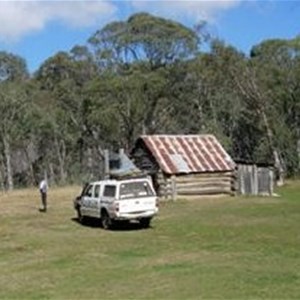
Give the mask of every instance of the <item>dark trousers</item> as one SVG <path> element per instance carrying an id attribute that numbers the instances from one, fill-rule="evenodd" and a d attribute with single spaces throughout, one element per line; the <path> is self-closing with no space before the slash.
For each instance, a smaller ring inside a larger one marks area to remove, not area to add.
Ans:
<path id="1" fill-rule="evenodd" d="M 44 212 L 45 211 L 47 210 L 47 193 L 42 191 L 41 192 L 41 199 Z"/>

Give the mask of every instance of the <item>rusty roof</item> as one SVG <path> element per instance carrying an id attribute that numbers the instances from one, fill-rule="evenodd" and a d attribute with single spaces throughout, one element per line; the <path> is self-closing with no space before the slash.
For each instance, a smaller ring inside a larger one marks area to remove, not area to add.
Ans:
<path id="1" fill-rule="evenodd" d="M 140 138 L 142 139 L 147 147 L 155 158 L 161 169 L 168 174 L 190 173 L 209 172 L 215 172 L 230 171 L 234 169 L 235 165 L 231 158 L 218 141 L 215 136 L 211 135 L 142 135 Z"/>

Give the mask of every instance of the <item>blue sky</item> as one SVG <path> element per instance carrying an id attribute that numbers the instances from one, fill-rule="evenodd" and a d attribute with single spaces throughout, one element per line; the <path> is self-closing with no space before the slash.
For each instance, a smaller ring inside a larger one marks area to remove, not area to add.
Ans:
<path id="1" fill-rule="evenodd" d="M 221 39 L 246 53 L 255 45 L 266 39 L 279 38 L 291 39 L 300 34 L 300 1 L 278 0 L 208 0 L 204 1 L 200 0 L 191 1 L 185 0 L 180 1 L 168 0 L 124 0 L 120 1 L 108 0 L 78 0 L 74 1 L 40 0 L 25 1 L 15 0 L 0 1 L 0 51 L 7 51 L 22 56 L 27 62 L 30 72 L 35 71 L 42 62 L 59 51 L 68 51 L 77 44 L 85 44 L 87 40 L 96 30 L 101 28 L 110 21 L 123 20 L 134 13 L 144 11 L 176 20 L 188 26 L 192 26 L 200 20 L 205 20 L 212 35 Z"/>

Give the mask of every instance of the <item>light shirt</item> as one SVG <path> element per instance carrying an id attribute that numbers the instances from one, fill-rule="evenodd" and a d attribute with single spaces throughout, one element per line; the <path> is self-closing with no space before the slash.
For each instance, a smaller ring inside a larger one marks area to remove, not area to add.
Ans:
<path id="1" fill-rule="evenodd" d="M 46 180 L 42 180 L 40 183 L 40 184 L 39 188 L 41 192 L 46 193 L 48 188 Z"/>

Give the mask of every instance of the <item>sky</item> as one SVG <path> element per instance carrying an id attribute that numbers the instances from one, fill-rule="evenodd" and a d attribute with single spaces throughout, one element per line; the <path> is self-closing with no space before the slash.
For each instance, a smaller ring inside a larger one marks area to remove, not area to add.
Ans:
<path id="1" fill-rule="evenodd" d="M 300 0 L 196 0 L 192 1 L 186 0 L 118 0 L 67 0 L 63 1 L 53 0 L 33 0 L 29 1 L 19 0 L 0 0 L 0 51 L 6 51 L 23 57 L 26 61 L 30 72 L 35 72 L 45 60 L 60 51 L 69 51 L 76 45 L 84 45 L 95 32 L 110 22 L 118 20 L 125 20 L 131 15 L 138 12 L 148 12 L 152 14 L 177 21 L 191 28 L 201 21 L 206 21 L 207 29 L 212 36 L 216 37 L 248 54 L 251 48 L 265 40 L 275 38 L 290 39 L 300 35 Z"/>

